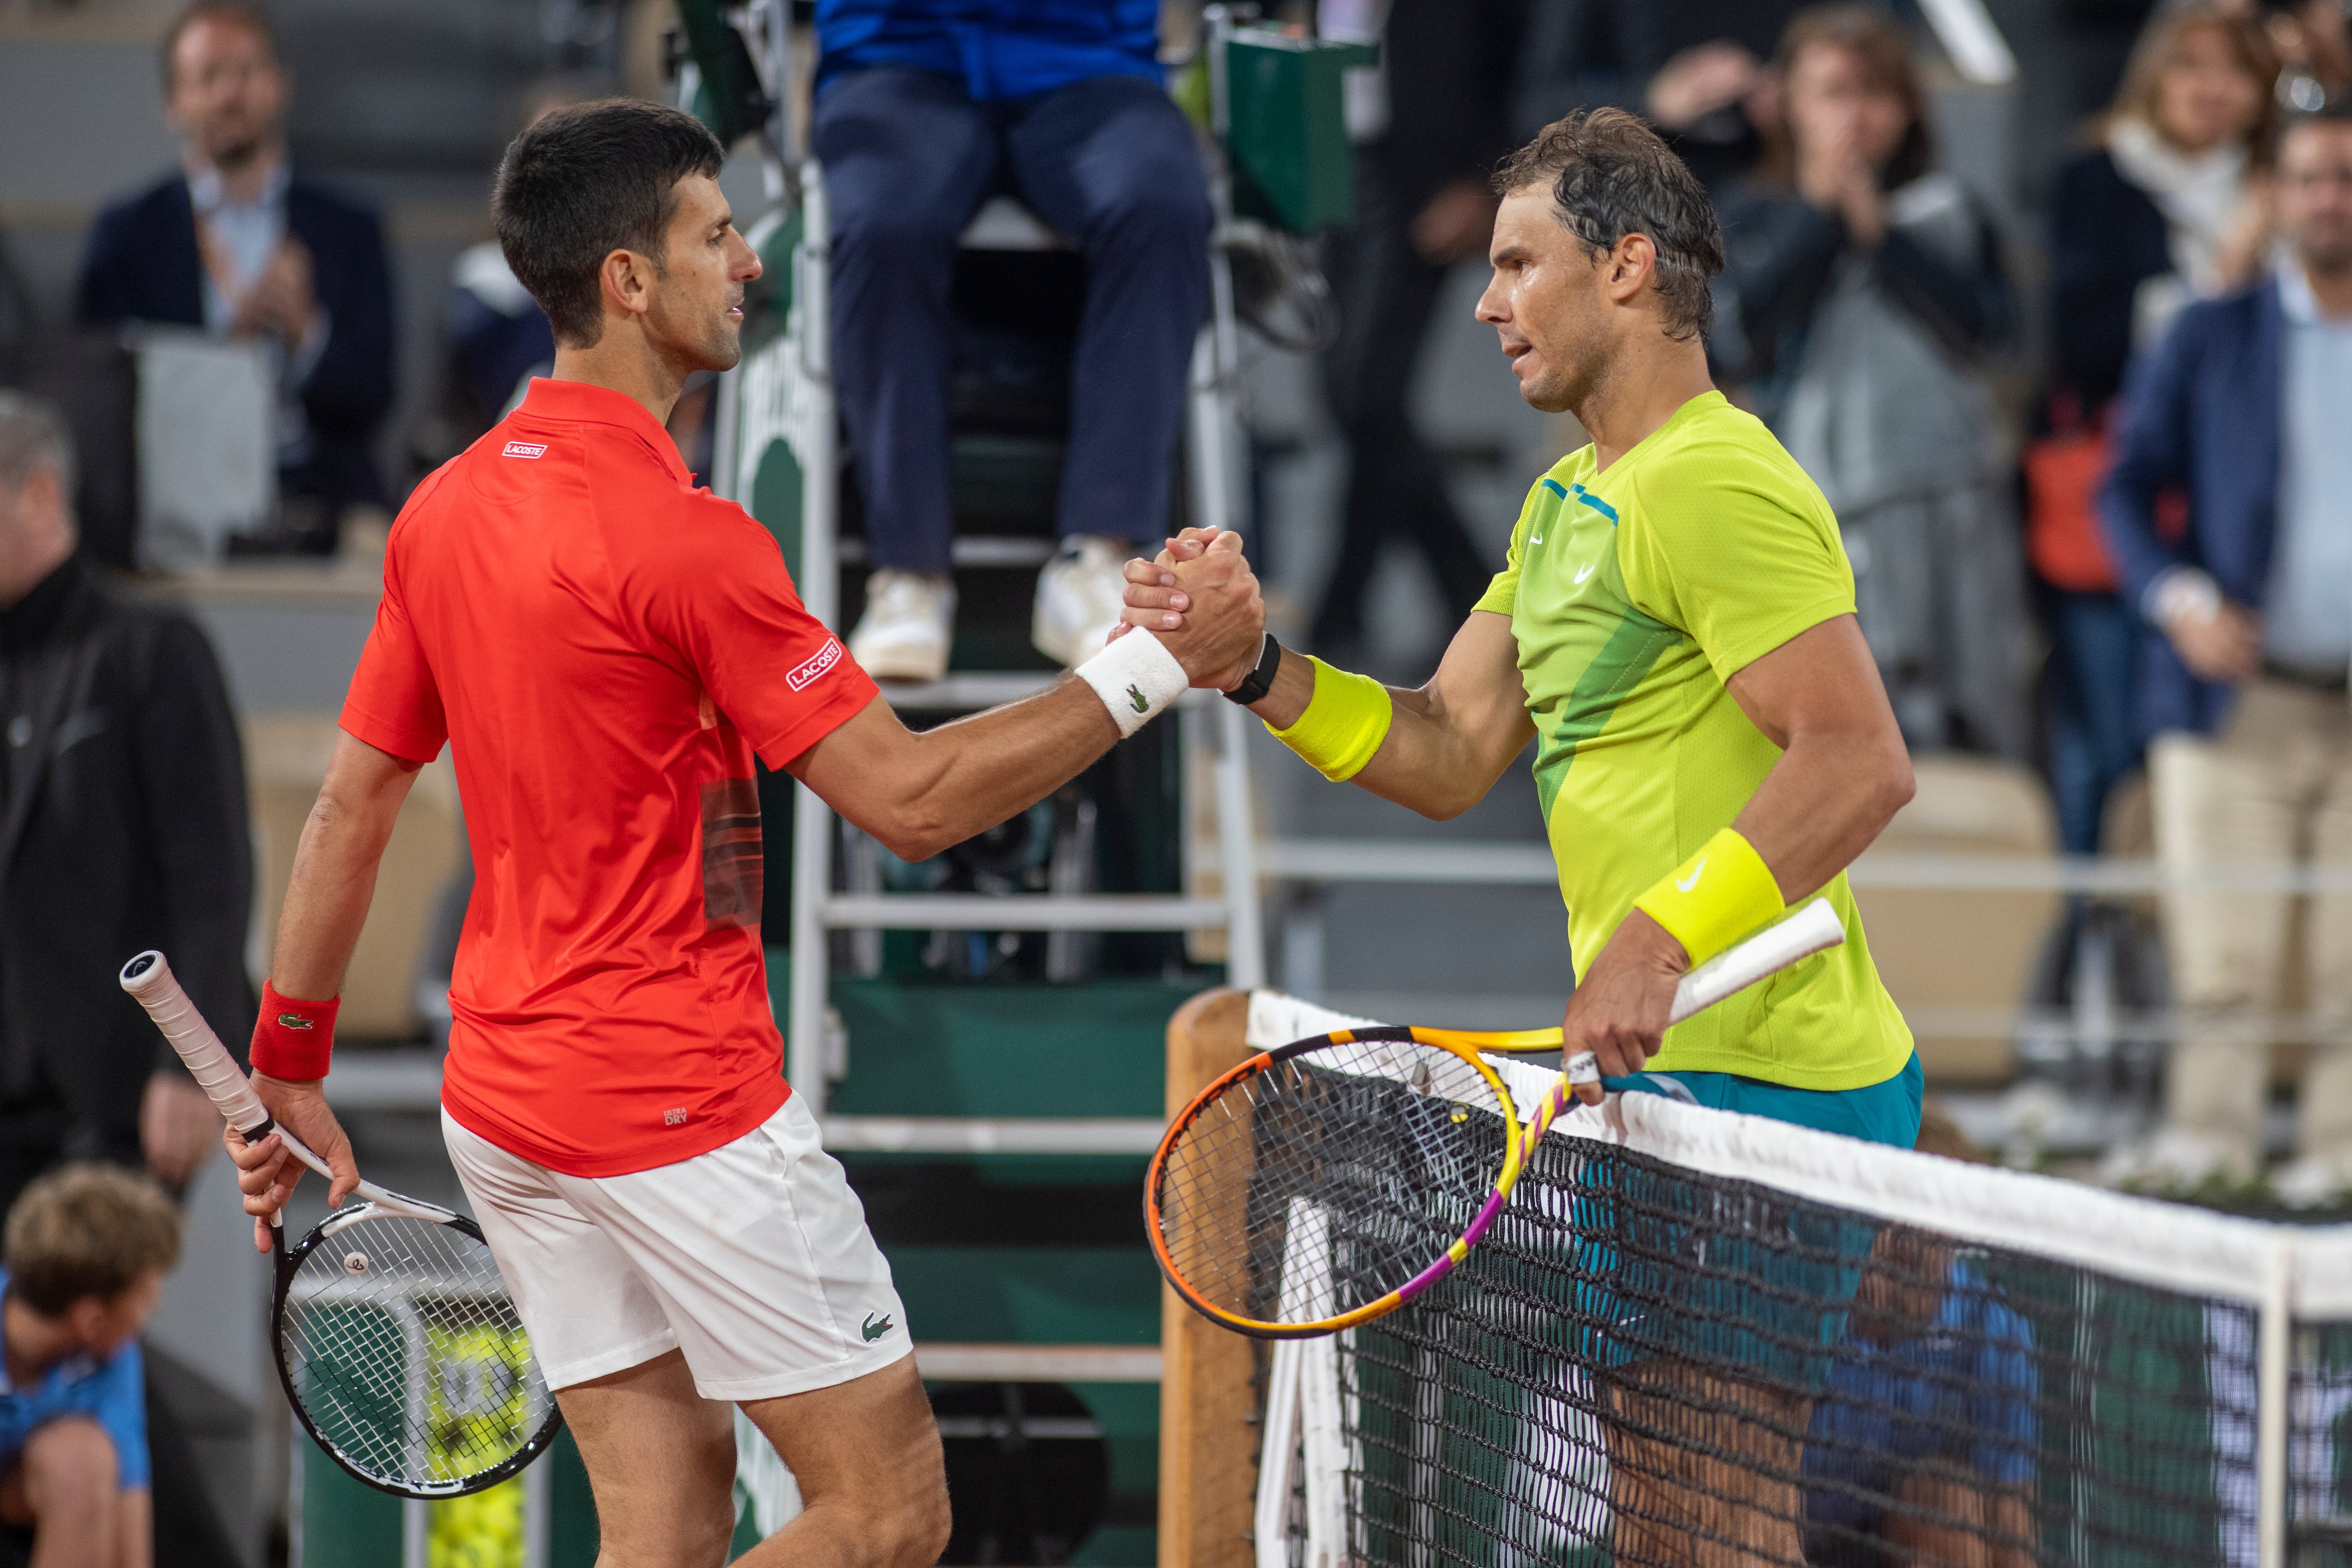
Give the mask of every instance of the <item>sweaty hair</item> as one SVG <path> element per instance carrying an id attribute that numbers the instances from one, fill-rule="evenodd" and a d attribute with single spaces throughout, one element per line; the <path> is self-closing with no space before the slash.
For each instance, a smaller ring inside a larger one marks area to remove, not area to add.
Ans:
<path id="1" fill-rule="evenodd" d="M 1654 279 L 1667 335 L 1681 341 L 1705 338 L 1713 321 L 1708 280 L 1724 267 L 1722 235 L 1705 187 L 1658 135 L 1635 116 L 1614 108 L 1603 108 L 1557 121 L 1504 162 L 1492 183 L 1498 195 L 1540 184 L 1550 188 L 1555 216 L 1596 256 L 1636 232 L 1649 237 L 1655 251 Z"/>
<path id="2" fill-rule="evenodd" d="M 177 1209 L 152 1180 L 116 1166 L 87 1163 L 65 1166 L 28 1184 L 7 1215 L 5 1232 L 5 1261 L 9 1273 L 7 1293 L 45 1317 L 56 1317 L 84 1299 L 115 1300 L 150 1273 L 169 1270 L 179 1256 L 182 1223 Z"/>
<path id="3" fill-rule="evenodd" d="M 248 0 L 194 0 L 175 16 L 162 40 L 159 62 L 163 90 L 168 98 L 175 87 L 175 59 L 177 46 L 188 29 L 198 23 L 207 21 L 226 22 L 248 28 L 262 38 L 273 61 L 282 60 L 277 25 L 264 7 Z"/>
<path id="4" fill-rule="evenodd" d="M 492 195 L 496 234 L 509 268 L 546 311 L 559 343 L 592 347 L 602 334 L 599 275 L 604 258 L 616 248 L 635 251 L 661 265 L 667 227 L 676 210 L 677 182 L 696 175 L 717 177 L 726 154 L 718 139 L 698 120 L 677 110 L 635 100 L 609 99 L 553 110 L 516 137 L 502 160 Z"/>

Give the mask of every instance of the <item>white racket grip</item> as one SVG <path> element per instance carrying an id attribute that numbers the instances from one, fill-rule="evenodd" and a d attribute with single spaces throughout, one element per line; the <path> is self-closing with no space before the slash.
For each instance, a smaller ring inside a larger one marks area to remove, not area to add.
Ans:
<path id="1" fill-rule="evenodd" d="M 1675 1025 L 1803 958 L 1843 943 L 1846 934 L 1840 920 L 1827 901 L 1817 897 L 1779 922 L 1694 969 L 1678 983 L 1669 1021 Z"/>
<path id="2" fill-rule="evenodd" d="M 139 1001 L 224 1118 L 243 1133 L 258 1137 L 274 1121 L 221 1041 L 178 983 L 163 953 L 152 949 L 131 959 L 121 973 L 122 988 Z"/>

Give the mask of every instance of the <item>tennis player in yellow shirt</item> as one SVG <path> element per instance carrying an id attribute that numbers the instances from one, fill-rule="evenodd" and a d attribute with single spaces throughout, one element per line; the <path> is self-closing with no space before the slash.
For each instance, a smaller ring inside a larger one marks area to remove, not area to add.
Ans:
<path id="1" fill-rule="evenodd" d="M 1533 737 L 1536 773 L 1580 974 L 1564 1016 L 1570 1046 L 1594 1049 L 1612 1089 L 1654 1092 L 1909 1148 L 1919 1128 L 1921 1078 L 1908 1029 L 1877 977 L 1843 872 L 1913 793 L 1908 756 L 1854 614 L 1854 584 L 1835 518 L 1821 491 L 1764 426 L 1714 389 L 1707 368 L 1708 279 L 1722 267 L 1720 231 L 1705 190 L 1669 149 L 1633 116 L 1605 109 L 1554 123 L 1505 164 L 1480 319 L 1494 326 L 1528 403 L 1577 416 L 1592 443 L 1561 460 L 1531 489 L 1502 571 L 1422 689 L 1399 690 L 1282 649 L 1270 637 L 1258 669 L 1234 693 L 1317 769 L 1433 818 L 1451 818 L 1481 799 Z M 1771 1333 L 1738 1335 L 1740 1379 L 1697 1369 L 1609 1374 L 1633 1353 L 1596 1357 L 1611 1394 L 1617 1560 L 1738 1564 L 1801 1562 L 1798 1459 L 1815 1358 L 1770 1358 Z M 1817 893 L 1843 921 L 1849 941 L 1669 1031 L 1665 1019 L 1680 975 Z M 1166 630 L 1188 607 L 1171 567 L 1202 547 L 1188 538 L 1158 562 L 1129 564 L 1129 623 Z M 1728 1465 L 1642 1436 L 1688 1425 L 1699 1401 L 1751 1411 Z"/>

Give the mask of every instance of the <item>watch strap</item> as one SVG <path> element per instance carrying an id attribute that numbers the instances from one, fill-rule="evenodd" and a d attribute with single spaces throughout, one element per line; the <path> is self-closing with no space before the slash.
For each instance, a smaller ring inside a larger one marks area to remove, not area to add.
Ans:
<path id="1" fill-rule="evenodd" d="M 1281 660 L 1282 649 L 1274 635 L 1268 632 L 1265 638 L 1261 658 L 1250 675 L 1238 687 L 1223 694 L 1229 700 L 1246 707 L 1264 698 L 1269 690 Z"/>

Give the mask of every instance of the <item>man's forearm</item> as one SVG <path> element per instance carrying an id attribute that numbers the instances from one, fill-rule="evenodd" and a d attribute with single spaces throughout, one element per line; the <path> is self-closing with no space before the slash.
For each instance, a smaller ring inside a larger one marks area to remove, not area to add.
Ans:
<path id="1" fill-rule="evenodd" d="M 321 1001 L 338 994 L 370 907 L 380 862 L 405 794 L 405 780 L 397 793 L 387 790 L 352 801 L 340 798 L 331 777 L 306 820 L 279 922 L 270 977 L 280 994 Z"/>
<path id="2" fill-rule="evenodd" d="M 789 770 L 842 816 L 905 860 L 922 860 L 1012 817 L 1077 775 L 1117 743 L 1120 731 L 1092 687 L 1074 677 L 1034 697 L 910 734 L 880 699 L 791 764 Z"/>
<path id="3" fill-rule="evenodd" d="M 1867 848 L 1909 796 L 1909 766 L 1906 756 L 1869 756 L 1880 737 L 1835 733 L 1796 736 L 1733 824 L 1764 860 L 1786 901 L 1792 904 L 1822 888 Z"/>
<path id="4" fill-rule="evenodd" d="M 1457 816 L 1484 797 L 1532 734 L 1507 616 L 1475 613 L 1453 641 L 1431 682 L 1419 689 L 1387 688 L 1392 704 L 1389 729 L 1374 754 L 1350 780 L 1369 792 L 1431 817 L 1444 819 Z M 1278 731 L 1297 723 L 1314 695 L 1314 666 L 1305 656 L 1285 651 L 1266 696 L 1251 710 Z"/>

